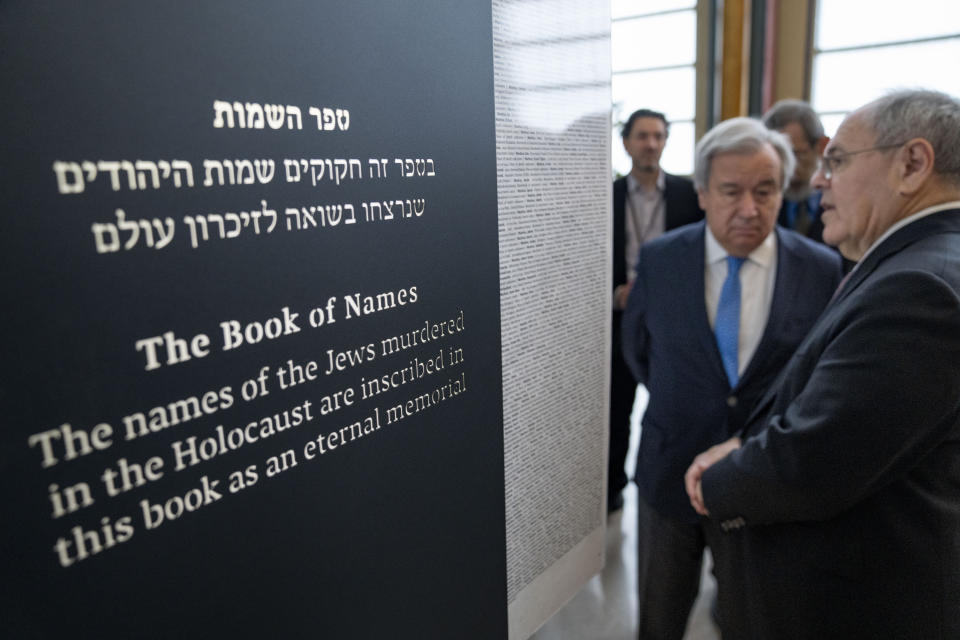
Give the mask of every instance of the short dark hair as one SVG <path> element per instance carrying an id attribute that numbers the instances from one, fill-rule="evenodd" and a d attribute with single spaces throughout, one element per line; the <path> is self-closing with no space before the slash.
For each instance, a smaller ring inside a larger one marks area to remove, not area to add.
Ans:
<path id="1" fill-rule="evenodd" d="M 637 119 L 642 118 L 655 118 L 661 120 L 664 124 L 665 130 L 669 135 L 669 124 L 664 114 L 660 112 L 648 109 L 640 109 L 633 112 L 626 121 L 621 131 L 621 137 L 625 140 L 629 137 L 632 127 Z"/>

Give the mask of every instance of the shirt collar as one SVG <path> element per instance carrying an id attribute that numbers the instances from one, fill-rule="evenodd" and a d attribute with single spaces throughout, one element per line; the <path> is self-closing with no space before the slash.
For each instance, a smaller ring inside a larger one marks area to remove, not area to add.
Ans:
<path id="1" fill-rule="evenodd" d="M 631 172 L 626 175 L 628 191 L 632 194 L 642 192 L 639 182 L 634 177 Z M 660 168 L 656 183 L 656 188 L 658 192 L 663 193 L 665 189 L 665 172 Z"/>
<path id="2" fill-rule="evenodd" d="M 772 264 L 775 256 L 776 248 L 776 232 L 772 230 L 759 246 L 752 252 L 748 255 L 748 260 L 755 263 L 764 268 L 769 268 Z M 708 265 L 725 260 L 728 255 L 728 253 L 720 244 L 712 233 L 709 226 L 705 224 L 705 235 L 706 261 Z"/>
<path id="3" fill-rule="evenodd" d="M 889 228 L 870 246 L 863 256 L 858 262 L 858 265 L 863 262 L 870 253 L 883 242 L 897 231 L 902 228 L 920 219 L 945 210 L 960 208 L 960 201 L 952 201 L 929 207 L 898 221 Z"/>

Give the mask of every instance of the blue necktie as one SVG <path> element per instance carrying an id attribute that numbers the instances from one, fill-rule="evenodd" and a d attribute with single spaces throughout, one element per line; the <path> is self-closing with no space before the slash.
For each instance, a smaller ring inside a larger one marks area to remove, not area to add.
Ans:
<path id="1" fill-rule="evenodd" d="M 745 259 L 731 256 L 727 256 L 728 273 L 722 288 L 716 315 L 714 330 L 724 369 L 732 388 L 738 383 L 738 344 L 741 296 L 741 288 L 739 276 L 739 270 Z"/>

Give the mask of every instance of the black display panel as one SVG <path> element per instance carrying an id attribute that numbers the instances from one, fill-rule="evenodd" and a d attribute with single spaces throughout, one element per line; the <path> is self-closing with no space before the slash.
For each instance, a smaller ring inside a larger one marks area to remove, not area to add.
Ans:
<path id="1" fill-rule="evenodd" d="M 297 2 L 85 3 L 8 1 L 0 4 L 0 86 L 4 230 L 0 237 L 3 301 L 0 456 L 2 502 L 2 632 L 9 637 L 179 638 L 388 638 L 506 637 L 505 541 L 492 49 L 490 4 L 425 2 Z"/>

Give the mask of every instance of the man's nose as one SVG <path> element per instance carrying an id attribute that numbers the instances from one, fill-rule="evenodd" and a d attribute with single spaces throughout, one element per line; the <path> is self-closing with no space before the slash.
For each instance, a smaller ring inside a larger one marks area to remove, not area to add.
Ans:
<path id="1" fill-rule="evenodd" d="M 749 191 L 745 191 L 740 203 L 739 212 L 740 217 L 751 218 L 758 216 L 760 212 L 756 199 L 753 193 Z"/>
<path id="2" fill-rule="evenodd" d="M 810 183 L 812 187 L 819 190 L 823 190 L 829 186 L 829 180 L 825 173 L 825 167 L 823 162 L 818 162 L 817 169 L 811 177 Z"/>

